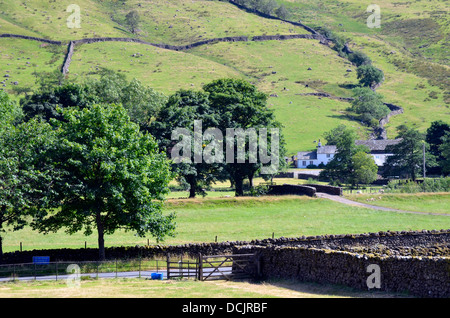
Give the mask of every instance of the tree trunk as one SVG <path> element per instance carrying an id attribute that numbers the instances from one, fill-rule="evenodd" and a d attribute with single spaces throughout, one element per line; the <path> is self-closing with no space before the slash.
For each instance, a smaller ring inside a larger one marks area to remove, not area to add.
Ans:
<path id="1" fill-rule="evenodd" d="M 3 257 L 2 242 L 2 236 L 0 236 L 0 264 L 4 263 L 3 262 Z"/>
<path id="2" fill-rule="evenodd" d="M 242 177 L 238 177 L 234 179 L 235 183 L 235 195 L 238 196 L 242 196 L 244 195 L 243 190 L 243 179 Z"/>
<path id="3" fill-rule="evenodd" d="M 195 198 L 196 196 L 196 192 L 197 184 L 196 179 L 193 175 L 189 175 L 185 177 L 187 182 L 190 186 L 189 194 L 189 198 Z"/>
<path id="4" fill-rule="evenodd" d="M 254 173 L 252 173 L 248 175 L 249 183 L 250 188 L 252 189 L 253 187 L 253 183 Z"/>
<path id="5" fill-rule="evenodd" d="M 2 241 L 3 239 L 1 235 L 0 236 L 0 264 L 4 263 L 3 262 L 3 256 Z M 0 218 L 0 229 L 2 229 L 3 225 L 3 219 Z M 2 208 L 2 216 L 5 213 L 6 209 L 6 208 L 4 205 Z"/>
<path id="6" fill-rule="evenodd" d="M 99 255 L 99 259 L 100 261 L 104 261 L 106 257 L 105 254 L 104 235 L 104 227 L 101 218 L 100 211 L 97 211 L 96 218 L 97 227 L 98 233 L 98 239 Z"/>

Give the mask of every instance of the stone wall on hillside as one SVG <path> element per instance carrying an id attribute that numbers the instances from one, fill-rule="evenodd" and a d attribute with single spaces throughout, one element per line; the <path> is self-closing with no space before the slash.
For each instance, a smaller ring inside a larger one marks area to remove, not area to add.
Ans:
<path id="1" fill-rule="evenodd" d="M 60 41 L 55 41 L 42 38 L 35 37 L 29 36 L 20 35 L 12 34 L 0 34 L 0 37 L 8 37 L 24 39 L 29 40 L 37 41 L 51 44 L 58 45 L 62 45 L 62 42 Z"/>

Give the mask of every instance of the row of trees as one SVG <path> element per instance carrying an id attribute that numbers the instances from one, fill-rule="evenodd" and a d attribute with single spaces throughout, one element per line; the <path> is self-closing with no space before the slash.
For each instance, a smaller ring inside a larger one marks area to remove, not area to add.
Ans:
<path id="1" fill-rule="evenodd" d="M 7 228 L 17 230 L 28 224 L 34 229 L 44 233 L 52 232 L 64 228 L 70 234 L 81 231 L 88 235 L 97 230 L 100 260 L 105 258 L 104 237 L 120 229 L 135 231 L 139 236 L 152 235 L 158 241 L 175 234 L 175 215 L 163 215 L 162 207 L 164 196 L 169 192 L 169 182 L 175 178 L 191 186 L 191 196 L 203 192 L 203 187 L 212 182 L 229 179 L 235 186 L 237 195 L 243 195 L 242 183 L 245 178 L 252 178 L 259 173 L 263 163 L 249 163 L 250 152 L 246 151 L 246 162 L 216 163 L 196 162 L 176 164 L 170 160 L 169 152 L 177 140 L 172 140 L 173 129 L 182 127 L 194 135 L 193 120 L 202 120 L 204 130 L 211 127 L 222 129 L 235 128 L 281 127 L 266 106 L 267 96 L 245 81 L 228 79 L 218 80 L 208 84 L 201 91 L 181 90 L 168 98 L 134 80 L 128 82 L 122 75 L 105 71 L 98 80 L 79 83 L 45 84 L 37 93 L 24 97 L 18 105 L 4 91 L 0 93 L 0 232 Z M 279 158 L 281 166 L 285 162 L 283 146 Z M 0 234 L 0 257 L 2 252 Z M 205 140 L 205 145 L 213 141 Z"/>
<path id="2" fill-rule="evenodd" d="M 178 140 L 172 140 L 171 135 L 176 128 L 183 128 L 194 138 L 194 133 L 193 121 L 201 121 L 203 128 L 202 134 L 209 128 L 216 128 L 223 132 L 223 140 L 203 140 L 203 149 L 214 141 L 224 145 L 234 145 L 233 159 L 220 162 L 196 162 L 194 152 L 189 155 L 190 159 L 188 163 L 173 163 L 173 169 L 176 173 L 178 181 L 190 186 L 190 197 L 200 194 L 204 195 L 204 188 L 217 181 L 229 180 L 235 188 L 236 197 L 244 195 L 243 181 L 249 179 L 251 188 L 253 178 L 259 174 L 263 166 L 261 159 L 254 162 L 248 159 L 253 155 L 250 150 L 250 135 L 245 134 L 245 144 L 249 146 L 245 150 L 245 162 L 238 164 L 238 138 L 226 135 L 225 132 L 230 129 L 246 131 L 250 128 L 257 129 L 261 128 L 268 129 L 274 128 L 281 131 L 281 124 L 275 120 L 273 112 L 266 107 L 267 95 L 258 91 L 255 86 L 243 80 L 227 79 L 221 79 L 210 83 L 204 86 L 202 91 L 180 90 L 170 97 L 164 108 L 160 111 L 150 127 L 149 131 L 154 135 L 168 156 Z M 286 166 L 284 142 L 282 134 L 280 134 L 278 153 L 275 164 L 280 169 Z M 272 136 L 268 134 L 267 150 L 270 157 Z M 263 178 L 271 178 L 272 175 L 264 174 Z M 274 170 L 273 174 L 279 172 Z"/>
<path id="3" fill-rule="evenodd" d="M 450 125 L 439 119 L 433 122 L 424 134 L 414 128 L 403 125 L 399 126 L 397 138 L 400 142 L 394 145 L 387 146 L 386 152 L 393 154 L 387 158 L 382 171 L 384 177 L 400 176 L 415 180 L 419 175 L 423 175 L 424 161 L 426 173 L 437 175 L 450 175 Z M 342 125 L 324 134 L 328 144 L 336 145 L 338 150 L 334 158 L 327 164 L 320 176 L 335 182 L 355 185 L 360 184 L 367 184 L 376 180 L 378 169 L 367 147 L 355 144 L 358 134 L 352 129 Z"/>

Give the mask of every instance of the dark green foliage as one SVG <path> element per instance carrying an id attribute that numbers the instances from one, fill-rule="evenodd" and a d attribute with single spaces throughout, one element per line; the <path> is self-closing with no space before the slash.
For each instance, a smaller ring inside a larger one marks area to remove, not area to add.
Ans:
<path id="1" fill-rule="evenodd" d="M 365 65 L 369 65 L 372 63 L 370 58 L 364 53 L 358 51 L 354 51 L 354 52 L 348 54 L 348 57 L 349 61 L 350 61 L 357 66 Z"/>
<path id="2" fill-rule="evenodd" d="M 284 5 L 280 5 L 275 11 L 276 16 L 280 18 L 281 19 L 285 20 L 289 18 L 289 12 Z"/>
<path id="3" fill-rule="evenodd" d="M 140 18 L 139 14 L 136 10 L 132 10 L 134 11 L 130 11 L 125 17 L 125 20 L 127 24 L 131 29 L 132 32 L 135 33 L 138 26 L 139 26 Z"/>
<path id="4" fill-rule="evenodd" d="M 48 121 L 52 118 L 61 119 L 61 115 L 57 108 L 64 108 L 72 106 L 83 108 L 97 101 L 97 98 L 91 94 L 90 90 L 87 86 L 73 83 L 67 83 L 61 86 L 55 86 L 51 89 L 41 90 L 41 92 L 27 96 L 20 101 L 25 116 L 25 120 L 29 120 L 34 117 L 38 117 Z"/>
<path id="5" fill-rule="evenodd" d="M 438 163 L 444 175 L 449 175 L 450 173 L 450 131 L 446 131 L 445 135 L 441 138 L 442 143 L 439 146 L 439 150 L 441 158 L 442 158 Z"/>
<path id="6" fill-rule="evenodd" d="M 355 131 L 343 125 L 341 125 L 324 134 L 324 136 L 328 145 L 336 145 L 337 151 L 333 158 L 323 169 L 320 174 L 320 178 L 329 180 L 332 182 L 355 184 L 364 179 L 362 177 L 358 177 L 355 173 L 355 165 L 358 170 L 365 166 L 374 167 L 369 164 L 368 165 L 366 160 L 360 160 L 361 153 L 365 154 L 370 151 L 364 146 L 357 146 L 355 143 L 357 136 Z"/>
<path id="7" fill-rule="evenodd" d="M 372 126 L 378 126 L 379 120 L 384 117 L 390 113 L 390 109 L 383 103 L 383 96 L 373 91 L 367 87 L 358 87 L 353 90 L 354 99 L 351 103 L 352 105 L 350 109 L 352 111 L 359 115 L 359 119 L 367 125 Z"/>
<path id="8" fill-rule="evenodd" d="M 12 102 L 4 92 L 0 92 L 0 232 L 5 232 L 4 226 L 8 226 L 13 230 L 18 230 L 25 225 L 28 217 L 34 214 L 36 209 L 48 207 L 48 198 L 49 186 L 56 177 L 45 155 L 46 151 L 54 142 L 54 132 L 47 123 L 43 123 L 36 119 L 28 122 L 20 123 L 21 112 L 19 106 Z M 0 234 L 0 263 L 2 255 L 2 238 Z"/>
<path id="9" fill-rule="evenodd" d="M 54 170 L 58 172 L 60 178 L 53 181 L 49 202 L 56 208 L 55 213 L 41 213 L 33 226 L 43 232 L 56 231 L 61 228 L 66 228 L 69 234 L 83 230 L 87 236 L 96 228 L 98 235 L 100 260 L 105 258 L 104 235 L 113 233 L 118 229 L 133 230 L 140 236 L 150 233 L 159 241 L 167 235 L 172 235 L 174 228 L 174 215 L 162 216 L 162 201 L 168 190 L 168 184 L 172 177 L 169 163 L 164 154 L 159 152 L 156 142 L 150 135 L 141 133 L 138 125 L 132 123 L 126 111 L 121 105 L 93 105 L 80 110 L 69 108 L 63 111 L 64 121 L 52 121 L 58 128 L 57 142 L 52 150 L 46 153 L 52 162 Z"/>
<path id="10" fill-rule="evenodd" d="M 61 85 L 54 85 L 50 87 L 41 87 L 37 93 L 25 97 L 20 101 L 25 117 L 25 121 L 37 116 L 48 121 L 51 118 L 62 119 L 59 108 L 76 107 L 82 109 L 86 107 L 97 103 L 110 104 L 121 104 L 128 110 L 128 114 L 134 122 L 139 124 L 143 128 L 148 126 L 152 118 L 159 110 L 166 100 L 165 96 L 149 87 L 144 86 L 141 82 L 135 79 L 128 81 L 124 75 L 104 69 L 100 73 L 100 78 L 97 80 L 89 80 L 82 84 L 65 82 Z"/>
<path id="11" fill-rule="evenodd" d="M 437 166 L 430 169 L 429 174 L 439 175 L 443 172 L 441 162 L 447 158 L 441 153 L 440 147 L 443 143 L 442 139 L 447 132 L 450 132 L 450 125 L 441 120 L 439 120 L 431 123 L 430 127 L 426 130 L 426 141 L 429 145 L 431 154 L 436 157 Z"/>
<path id="12" fill-rule="evenodd" d="M 228 129 L 255 129 L 264 128 L 268 130 L 267 137 L 268 137 L 267 152 L 269 156 L 274 154 L 270 153 L 271 145 L 271 141 L 270 128 L 281 130 L 281 124 L 275 120 L 273 112 L 266 107 L 267 97 L 264 93 L 258 91 L 255 86 L 243 80 L 231 79 L 221 79 L 212 82 L 204 86 L 204 90 L 209 93 L 212 109 L 219 114 L 219 129 L 224 132 Z M 245 155 L 246 163 L 238 163 L 237 151 L 235 151 L 233 163 L 226 163 L 224 169 L 233 185 L 236 187 L 236 195 L 243 196 L 243 179 L 249 178 L 251 187 L 253 178 L 262 169 L 262 164 L 260 160 L 255 163 L 251 163 L 249 158 L 250 152 L 246 150 Z M 285 151 L 283 138 L 280 131 L 279 138 L 280 142 L 278 162 L 274 163 L 281 169 L 285 164 Z M 230 143 L 234 143 L 237 150 L 236 139 L 228 140 L 224 133 L 224 144 Z M 266 174 L 262 177 L 269 177 Z M 261 143 L 257 146 L 261 147 Z"/>
<path id="13" fill-rule="evenodd" d="M 419 172 L 423 172 L 423 149 L 425 136 L 416 129 L 402 125 L 398 127 L 398 134 L 397 138 L 402 140 L 400 143 L 386 147 L 386 152 L 394 154 L 386 159 L 384 175 L 387 177 L 390 176 L 407 176 L 413 180 L 415 180 Z M 425 144 L 425 158 L 427 167 L 432 167 L 436 165 L 434 156 L 429 153 L 429 148 L 428 144 Z"/>
<path id="14" fill-rule="evenodd" d="M 185 90 L 181 90 L 170 96 L 166 104 L 158 114 L 156 118 L 152 123 L 149 130 L 156 138 L 159 142 L 160 148 L 166 152 L 167 156 L 171 156 L 171 150 L 178 140 L 172 140 L 172 132 L 177 128 L 183 128 L 188 130 L 193 141 L 194 135 L 194 120 L 201 120 L 203 129 L 202 135 L 208 127 L 217 127 L 219 123 L 219 114 L 212 109 L 210 103 L 207 93 L 201 91 Z M 190 197 L 195 197 L 196 194 L 206 195 L 204 189 L 212 183 L 220 179 L 222 166 L 217 163 L 208 163 L 203 160 L 200 162 L 195 162 L 193 152 L 190 156 L 191 163 L 172 163 L 172 169 L 176 173 L 178 181 L 189 185 L 190 189 Z"/>
<path id="15" fill-rule="evenodd" d="M 364 86 L 368 87 L 373 88 L 384 81 L 384 75 L 383 71 L 371 65 L 366 64 L 359 66 L 357 69 L 357 78 L 359 79 L 359 83 Z"/>

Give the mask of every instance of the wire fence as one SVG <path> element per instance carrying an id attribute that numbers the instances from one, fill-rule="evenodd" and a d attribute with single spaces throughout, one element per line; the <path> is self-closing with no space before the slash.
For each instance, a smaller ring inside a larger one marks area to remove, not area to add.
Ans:
<path id="1" fill-rule="evenodd" d="M 0 282 L 22 280 L 58 280 L 78 278 L 80 279 L 91 278 L 154 278 L 154 274 L 164 274 L 157 277 L 163 277 L 167 269 L 167 265 L 166 260 L 152 259 L 138 259 L 134 260 L 120 260 L 98 261 L 66 262 L 30 263 L 12 264 L 0 265 Z"/>
<path id="2" fill-rule="evenodd" d="M 367 187 L 358 189 L 344 188 L 343 189 L 343 194 L 357 194 L 361 193 L 366 194 L 373 194 L 380 193 L 384 191 L 383 188 L 378 186 L 379 187 Z"/>

